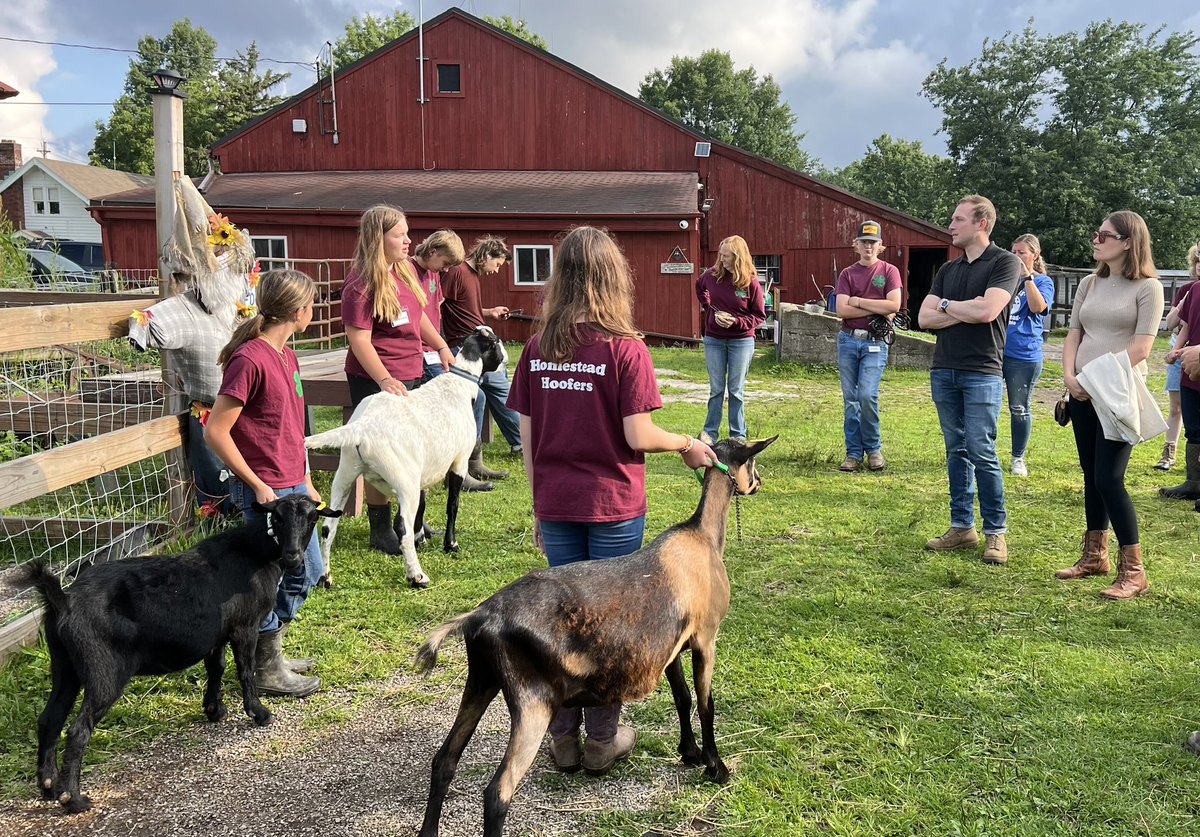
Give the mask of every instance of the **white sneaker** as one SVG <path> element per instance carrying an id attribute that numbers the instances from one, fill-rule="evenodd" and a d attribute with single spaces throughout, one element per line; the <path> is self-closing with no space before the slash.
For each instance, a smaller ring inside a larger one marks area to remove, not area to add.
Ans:
<path id="1" fill-rule="evenodd" d="M 1014 457 L 1011 466 L 1011 473 L 1016 476 L 1021 477 L 1028 477 L 1028 471 L 1023 457 Z"/>

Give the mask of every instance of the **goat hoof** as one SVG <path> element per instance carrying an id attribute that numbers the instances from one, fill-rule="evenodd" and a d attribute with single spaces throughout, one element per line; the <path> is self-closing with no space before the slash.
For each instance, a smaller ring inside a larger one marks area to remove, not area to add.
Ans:
<path id="1" fill-rule="evenodd" d="M 718 760 L 715 765 L 709 765 L 704 772 L 706 778 L 718 784 L 724 785 L 730 780 L 730 772 L 723 762 Z"/>
<path id="2" fill-rule="evenodd" d="M 444 552 L 449 554 L 450 553 L 458 553 L 460 550 L 459 544 L 456 541 L 451 543 L 444 545 Z"/>
<path id="3" fill-rule="evenodd" d="M 259 727 L 264 727 L 269 725 L 274 721 L 274 716 L 272 712 L 264 707 L 259 710 L 256 710 L 252 715 L 255 724 Z"/>
<path id="4" fill-rule="evenodd" d="M 408 579 L 410 587 L 414 589 L 424 589 L 428 588 L 430 581 L 429 577 L 423 575 L 419 578 L 412 578 Z"/>
<path id="5" fill-rule="evenodd" d="M 683 763 L 690 766 L 699 766 L 704 763 L 701 752 L 697 747 L 689 751 L 680 750 L 680 755 Z"/>
<path id="6" fill-rule="evenodd" d="M 56 798 L 54 790 L 54 777 L 47 777 L 39 779 L 39 785 L 43 801 L 51 801 Z"/>
<path id="7" fill-rule="evenodd" d="M 227 712 L 225 705 L 222 703 L 218 703 L 213 706 L 206 706 L 204 711 L 207 718 L 210 722 L 219 722 L 226 716 Z"/>
<path id="8" fill-rule="evenodd" d="M 65 792 L 59 796 L 59 801 L 66 813 L 75 814 L 86 812 L 92 807 L 91 800 L 82 794 L 75 796 Z"/>
<path id="9" fill-rule="evenodd" d="M 327 590 L 332 589 L 332 578 L 331 574 L 324 574 L 318 581 L 318 586 L 322 587 Z"/>

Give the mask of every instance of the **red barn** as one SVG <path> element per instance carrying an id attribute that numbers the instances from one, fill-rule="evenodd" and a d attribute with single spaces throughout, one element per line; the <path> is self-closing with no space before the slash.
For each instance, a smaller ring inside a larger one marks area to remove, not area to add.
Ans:
<path id="1" fill-rule="evenodd" d="M 637 274 L 637 322 L 648 334 L 689 339 L 699 336 L 699 315 L 692 288 L 695 273 L 714 262 L 718 243 L 729 234 L 745 237 L 761 273 L 787 302 L 824 298 L 838 271 L 855 258 L 849 246 L 859 222 L 870 217 L 882 223 L 888 259 L 897 263 L 916 307 L 951 245 L 945 230 L 728 145 L 710 140 L 593 75 L 453 7 L 416 30 L 308 89 L 215 144 L 221 172 L 203 186 L 210 205 L 253 233 L 260 254 L 300 259 L 347 258 L 352 255 L 359 213 L 376 202 L 391 202 L 407 211 L 414 241 L 439 228 L 454 228 L 467 244 L 484 232 L 505 236 L 516 257 L 497 277 L 484 282 L 484 303 L 532 312 L 553 256 L 556 237 L 573 224 L 603 225 L 618 238 Z M 97 200 L 91 209 L 103 225 L 106 256 L 122 268 L 156 264 L 152 190 L 142 190 Z M 528 323 L 508 323 L 508 338 L 526 338 Z"/>

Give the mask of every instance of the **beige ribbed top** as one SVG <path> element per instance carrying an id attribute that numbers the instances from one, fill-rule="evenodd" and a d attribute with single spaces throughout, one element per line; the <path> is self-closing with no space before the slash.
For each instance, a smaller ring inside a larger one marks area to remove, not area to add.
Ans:
<path id="1" fill-rule="evenodd" d="M 1108 353 L 1118 353 L 1126 348 L 1135 335 L 1154 335 L 1158 333 L 1164 310 L 1164 292 L 1161 282 L 1156 278 L 1133 280 L 1117 275 L 1101 278 L 1092 273 L 1082 281 L 1074 298 L 1069 327 L 1082 330 L 1082 338 L 1076 356 L 1076 374 L 1093 359 Z M 1147 373 L 1146 361 L 1142 361 L 1134 369 L 1144 378 Z"/>

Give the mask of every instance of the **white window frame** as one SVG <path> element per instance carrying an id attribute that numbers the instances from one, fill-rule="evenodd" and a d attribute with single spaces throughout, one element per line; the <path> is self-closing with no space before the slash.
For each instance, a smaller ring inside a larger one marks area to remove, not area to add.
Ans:
<path id="1" fill-rule="evenodd" d="M 273 260 L 262 265 L 263 271 L 275 268 L 291 267 L 288 261 L 288 242 L 286 236 L 255 236 L 250 236 L 252 247 L 255 247 L 256 259 L 269 259 Z M 259 242 L 265 242 L 268 254 L 272 253 L 275 243 L 282 243 L 282 255 L 259 256 L 255 245 Z"/>
<path id="2" fill-rule="evenodd" d="M 60 188 L 51 186 L 47 188 L 47 201 L 49 214 L 53 215 L 57 215 L 61 214 Z"/>
<path id="3" fill-rule="evenodd" d="M 514 285 L 522 287 L 545 285 L 548 278 L 542 279 L 523 280 L 519 272 L 520 258 L 520 252 L 524 250 L 532 251 L 534 269 L 536 272 L 538 250 L 548 252 L 549 262 L 552 271 L 554 256 L 554 245 L 544 244 L 536 245 L 513 245 L 513 277 Z"/>
<path id="4" fill-rule="evenodd" d="M 34 208 L 34 214 L 41 215 L 47 214 L 43 187 L 31 186 L 31 195 Z"/>

